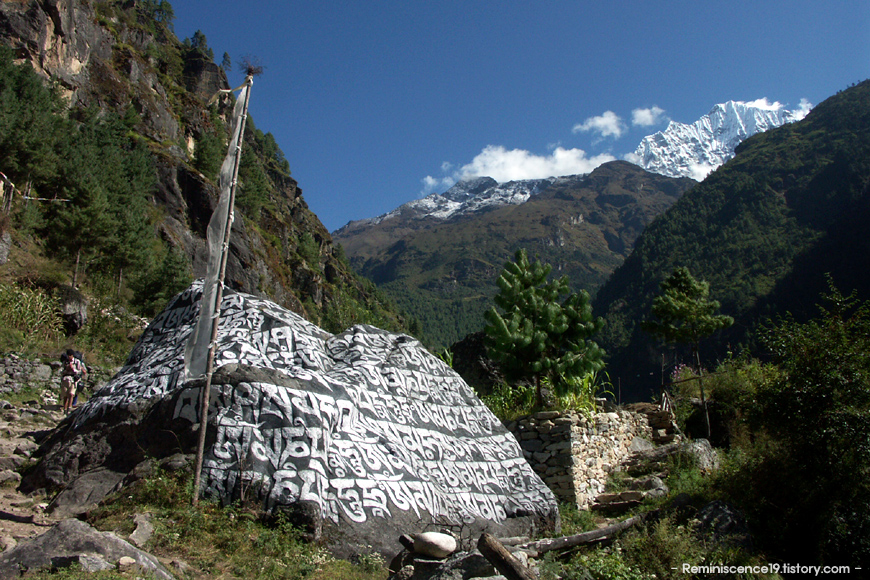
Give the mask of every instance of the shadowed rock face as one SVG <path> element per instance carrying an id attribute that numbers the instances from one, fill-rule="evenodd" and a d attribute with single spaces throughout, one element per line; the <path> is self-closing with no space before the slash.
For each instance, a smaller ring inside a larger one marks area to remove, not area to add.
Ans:
<path id="1" fill-rule="evenodd" d="M 398 552 L 397 536 L 449 525 L 469 536 L 482 530 L 511 535 L 559 529 L 555 497 L 526 462 L 516 441 L 455 372 L 410 337 L 360 325 L 334 336 L 273 303 L 237 292 L 224 296 L 211 398 L 202 488 L 207 495 L 227 500 L 241 496 L 257 497 L 267 511 L 288 510 L 310 529 L 322 530 L 324 539 L 341 556 L 374 548 L 386 554 Z M 71 427 L 64 437 L 53 437 L 43 446 L 42 482 L 47 485 L 66 484 L 87 470 L 106 465 L 118 472 L 130 471 L 146 449 L 154 458 L 192 449 L 192 425 L 198 421 L 199 383 L 182 383 L 183 352 L 200 304 L 201 287 L 198 282 L 179 296 L 152 322 L 119 374 L 60 428 Z"/>

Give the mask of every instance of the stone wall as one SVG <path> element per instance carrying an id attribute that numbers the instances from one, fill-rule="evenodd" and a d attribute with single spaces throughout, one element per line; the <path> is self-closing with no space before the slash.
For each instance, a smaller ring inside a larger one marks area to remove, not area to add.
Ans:
<path id="1" fill-rule="evenodd" d="M 601 412 L 588 417 L 576 412 L 569 411 L 564 413 L 553 411 L 542 412 L 510 422 L 507 427 L 516 437 L 528 461 L 561 502 L 573 502 L 582 508 L 586 507 L 603 491 L 607 478 L 617 465 L 634 450 L 632 444 L 637 436 L 650 442 L 653 434 L 646 415 L 620 410 L 613 412 Z"/>
<path id="2" fill-rule="evenodd" d="M 0 395 L 7 393 L 17 393 L 24 387 L 40 388 L 53 391 L 59 391 L 61 365 L 59 361 L 46 364 L 38 360 L 29 360 L 14 354 L 8 354 L 0 358 Z"/>
<path id="3" fill-rule="evenodd" d="M 28 359 L 14 353 L 8 353 L 0 357 L 0 396 L 17 393 L 26 388 L 35 389 L 44 402 L 54 404 L 59 394 L 61 378 L 61 365 L 59 358 L 46 363 L 40 360 Z M 93 392 L 105 385 L 107 381 L 118 369 L 108 369 L 89 364 L 89 376 L 82 387 L 84 391 Z"/>

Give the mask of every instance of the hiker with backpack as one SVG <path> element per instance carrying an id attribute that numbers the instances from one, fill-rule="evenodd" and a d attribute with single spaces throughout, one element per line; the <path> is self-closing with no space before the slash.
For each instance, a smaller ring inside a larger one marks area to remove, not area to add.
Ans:
<path id="1" fill-rule="evenodd" d="M 83 376 L 87 376 L 87 370 L 84 364 L 79 358 L 75 356 L 75 352 L 70 349 L 66 352 L 61 354 L 62 371 L 61 372 L 61 402 L 64 413 L 69 413 L 73 406 L 77 393 L 79 382 Z"/>
<path id="2" fill-rule="evenodd" d="M 87 365 L 84 360 L 83 354 L 70 348 L 66 352 L 68 357 L 77 359 L 81 367 L 80 379 L 82 375 L 86 378 L 89 373 Z M 76 382 L 76 391 L 72 403 L 73 408 L 77 407 L 78 394 L 81 389 L 81 385 L 80 380 Z"/>

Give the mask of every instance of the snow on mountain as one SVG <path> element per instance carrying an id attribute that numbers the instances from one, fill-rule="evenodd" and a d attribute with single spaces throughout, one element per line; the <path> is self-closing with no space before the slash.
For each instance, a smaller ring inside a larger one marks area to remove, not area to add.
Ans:
<path id="1" fill-rule="evenodd" d="M 752 102 L 730 101 L 714 106 L 708 114 L 691 124 L 687 124 L 671 121 L 666 130 L 644 137 L 636 151 L 625 156 L 626 160 L 636 164 L 649 171 L 671 177 L 689 177 L 699 181 L 734 155 L 735 146 L 750 136 L 804 118 L 812 105 L 803 101 L 798 109 L 789 111 L 778 102 L 771 103 L 764 98 Z M 385 220 L 401 216 L 411 219 L 434 218 L 444 220 L 452 217 L 476 212 L 500 205 L 519 205 L 548 186 L 560 180 L 579 179 L 584 176 L 566 176 L 514 181 L 500 184 L 490 177 L 478 177 L 458 182 L 442 194 L 435 194 L 410 202 L 379 216 L 351 222 L 339 229 L 337 233 L 345 232 L 352 228 L 379 224 Z"/>
<path id="2" fill-rule="evenodd" d="M 687 124 L 671 121 L 665 131 L 655 133 L 644 138 L 634 153 L 627 155 L 626 159 L 649 171 L 672 177 L 688 177 L 701 181 L 712 171 L 734 156 L 735 147 L 749 136 L 801 119 L 808 113 L 810 105 L 803 100 L 799 109 L 790 111 L 778 102 L 769 103 L 765 98 L 751 102 L 731 101 L 714 106 L 708 114 L 691 124 Z"/>
<path id="3" fill-rule="evenodd" d="M 550 185 L 564 180 L 577 179 L 584 176 L 566 176 L 541 179 L 518 180 L 500 184 L 490 177 L 479 177 L 458 182 L 442 194 L 432 194 L 423 198 L 409 202 L 385 214 L 372 218 L 352 222 L 337 231 L 341 232 L 347 228 L 363 225 L 375 225 L 385 220 L 400 216 L 420 219 L 429 217 L 444 220 L 455 216 L 478 212 L 493 207 L 503 205 L 520 205 Z"/>

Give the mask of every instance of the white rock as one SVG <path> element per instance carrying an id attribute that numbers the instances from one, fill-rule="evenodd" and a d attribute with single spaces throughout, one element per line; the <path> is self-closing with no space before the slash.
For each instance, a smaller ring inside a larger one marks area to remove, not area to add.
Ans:
<path id="1" fill-rule="evenodd" d="M 414 552 L 423 555 L 435 558 L 445 558 L 457 550 L 457 544 L 455 538 L 447 534 L 436 532 L 425 532 L 412 535 L 414 543 Z"/>

